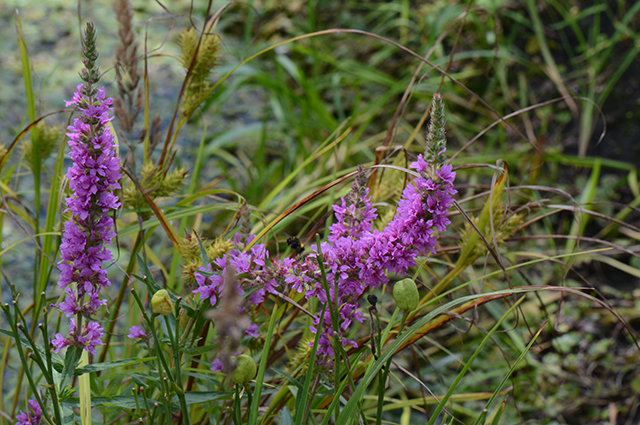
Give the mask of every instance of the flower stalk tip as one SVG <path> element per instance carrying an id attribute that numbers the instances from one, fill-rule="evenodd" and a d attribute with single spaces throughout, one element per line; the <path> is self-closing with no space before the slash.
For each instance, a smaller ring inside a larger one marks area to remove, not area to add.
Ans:
<path id="1" fill-rule="evenodd" d="M 446 142 L 445 127 L 446 121 L 444 109 L 444 104 L 439 93 L 435 93 L 432 100 L 431 111 L 431 118 L 426 139 L 426 145 L 424 157 L 427 162 L 432 164 L 441 165 L 445 163 L 446 159 L 445 150 L 446 152 Z"/>

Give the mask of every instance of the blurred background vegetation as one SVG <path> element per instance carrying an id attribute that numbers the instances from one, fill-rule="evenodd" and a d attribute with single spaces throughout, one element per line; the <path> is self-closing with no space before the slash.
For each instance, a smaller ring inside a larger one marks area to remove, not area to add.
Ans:
<path id="1" fill-rule="evenodd" d="M 449 408 L 453 414 L 474 416 L 472 392 L 492 391 L 509 366 L 503 358 L 524 346 L 543 318 L 552 321 L 512 379 L 501 423 L 636 424 L 640 418 L 640 356 L 622 322 L 637 330 L 640 313 L 640 194 L 636 173 L 640 160 L 640 59 L 640 2 L 559 0 L 398 1 L 259 0 L 228 5 L 214 31 L 221 36 L 221 61 L 211 81 L 215 82 L 248 57 L 275 43 L 316 31 L 342 28 L 367 31 L 400 44 L 449 74 L 453 81 L 392 43 L 365 35 L 333 32 L 281 45 L 244 64 L 223 81 L 190 119 L 177 140 L 174 164 L 192 173 L 197 162 L 201 168 L 192 190 L 213 187 L 243 194 L 257 219 L 254 230 L 295 202 L 360 164 L 369 164 L 403 148 L 420 153 L 424 145 L 424 116 L 434 92 L 440 91 L 447 107 L 449 152 L 458 171 L 459 200 L 470 214 L 483 206 L 475 197 L 490 188 L 496 160 L 508 163 L 510 187 L 528 187 L 514 192 L 510 208 L 537 216 L 501 246 L 501 255 L 515 263 L 521 257 L 613 246 L 613 251 L 576 258 L 569 266 L 552 263 L 523 271 L 520 284 L 592 287 L 593 296 L 604 296 L 625 320 L 589 300 L 548 292 L 526 305 L 527 320 L 506 324 L 522 332 L 500 333 L 475 362 L 470 377 L 458 387 L 459 396 Z M 28 123 L 16 24 L 17 9 L 30 57 L 39 115 L 63 108 L 78 81 L 80 51 L 77 2 L 69 0 L 43 1 L 5 0 L 0 4 L 0 142 L 8 145 Z M 207 2 L 172 1 L 164 3 L 133 0 L 135 29 L 142 53 L 147 40 L 151 116 L 159 115 L 159 134 L 166 134 L 185 72 L 179 60 L 178 34 L 191 24 L 201 29 Z M 483 334 L 471 321 L 481 328 L 502 312 L 488 304 L 486 310 L 452 322 L 410 349 L 419 377 L 436 394 L 442 394 Z M 109 0 L 81 2 L 82 22 L 93 20 L 98 28 L 101 66 L 108 95 L 116 95 L 114 61 L 118 26 Z M 286 248 L 282 234 L 307 236 L 344 190 L 340 188 L 281 223 L 267 241 L 273 253 Z M 3 287 L 9 281 L 22 288 L 31 285 L 33 247 L 27 242 L 2 257 Z M 210 209 L 204 208 L 185 225 L 212 239 L 221 234 L 234 217 L 236 205 Z M 33 201 L 33 181 L 24 156 L 14 156 L 10 187 L 25 201 Z M 16 220 L 5 219 L 2 231 L 3 250 L 31 233 Z M 400 422 L 404 399 L 425 391 L 413 381 L 404 379 L 405 386 L 386 394 L 397 399 Z M 149 240 L 160 265 L 173 257 L 168 242 L 159 235 Z M 326 153 L 314 155 L 324 141 L 333 141 L 336 129 L 350 127 L 350 133 Z M 444 255 L 454 251 L 459 238 L 452 231 L 442 236 Z M 179 278 L 179 267 L 161 271 L 167 281 Z M 141 150 L 134 144 L 120 146 L 122 157 Z M 475 265 L 478 276 L 497 267 L 480 262 Z M 577 206 L 593 213 L 574 221 Z M 426 394 L 424 405 L 409 406 L 419 412 L 429 411 Z M 47 123 L 65 125 L 61 115 L 47 119 Z M 221 194 L 217 201 L 236 201 Z M 400 103 L 410 86 L 408 102 Z M 51 177 L 45 165 L 42 179 Z M 226 4 L 215 1 L 212 11 Z"/>

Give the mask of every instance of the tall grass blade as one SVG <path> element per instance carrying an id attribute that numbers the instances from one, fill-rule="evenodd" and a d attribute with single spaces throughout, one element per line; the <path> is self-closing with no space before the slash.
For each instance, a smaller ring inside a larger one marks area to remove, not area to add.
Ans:
<path id="1" fill-rule="evenodd" d="M 526 297 L 524 295 L 517 300 L 494 326 L 485 336 L 475 351 L 466 363 L 456 378 L 443 398 L 441 399 L 439 404 L 429 420 L 428 425 L 433 425 L 436 421 L 453 392 L 463 377 L 465 376 L 474 360 L 478 355 L 494 333 L 499 329 L 502 323 Z"/>
<path id="2" fill-rule="evenodd" d="M 501 392 L 502 389 L 517 367 L 519 363 L 523 360 L 535 342 L 546 326 L 546 322 L 538 331 L 533 337 L 529 343 L 516 360 L 511 367 L 508 372 L 504 377 L 500 384 L 496 388 L 493 394 L 486 404 L 485 407 L 474 423 L 474 425 L 480 425 L 487 413 L 491 405 Z"/>
<path id="3" fill-rule="evenodd" d="M 16 9 L 16 29 L 21 57 L 22 71 L 25 90 L 25 95 L 27 102 L 27 113 L 30 124 L 36 123 L 37 118 L 35 105 L 36 101 L 32 84 L 31 67 L 20 18 L 18 11 Z M 39 234 L 40 196 L 41 198 L 40 188 L 41 166 L 39 138 L 38 128 L 34 125 L 31 129 L 32 159 L 35 201 L 34 228 L 35 233 Z M 38 300 L 38 273 L 34 273 L 33 280 L 33 300 Z M 40 262 L 41 253 L 37 246 L 40 240 L 37 237 L 35 252 L 36 265 Z"/>
<path id="4" fill-rule="evenodd" d="M 586 210 L 590 211 L 594 208 L 590 204 L 594 201 L 600 177 L 601 163 L 597 158 L 588 181 L 583 191 L 578 199 L 579 204 Z M 587 214 L 580 213 L 575 215 L 568 235 L 578 238 L 582 236 L 589 220 L 589 215 Z M 568 239 L 565 245 L 565 252 L 572 252 L 576 246 L 576 239 Z"/>
<path id="5" fill-rule="evenodd" d="M 278 308 L 278 303 L 275 301 L 271 315 L 264 345 L 256 379 L 255 387 L 248 417 L 248 425 L 257 425 L 258 411 L 260 405 L 260 400 L 262 392 L 262 388 L 267 365 L 269 352 L 271 348 L 271 343 L 276 323 Z"/>

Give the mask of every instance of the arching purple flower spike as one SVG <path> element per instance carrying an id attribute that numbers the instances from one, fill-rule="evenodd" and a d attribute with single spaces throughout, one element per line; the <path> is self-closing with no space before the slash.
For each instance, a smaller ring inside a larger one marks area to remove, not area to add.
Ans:
<path id="1" fill-rule="evenodd" d="M 448 212 L 453 203 L 455 173 L 450 165 L 446 163 L 446 147 L 444 109 L 441 98 L 436 94 L 433 101 L 432 116 L 425 152 L 409 165 L 420 175 L 405 187 L 393 218 L 383 230 L 373 229 L 373 223 L 377 216 L 367 185 L 367 174 L 360 168 L 349 194 L 333 207 L 336 221 L 330 226 L 327 241 L 310 247 L 311 254 L 270 261 L 264 245 L 258 244 L 246 252 L 237 236 L 226 253 L 194 273 L 198 287 L 192 292 L 215 308 L 222 301 L 225 269 L 230 265 L 234 268 L 239 282 L 238 295 L 247 294 L 240 309 L 244 312 L 258 308 L 269 293 L 284 294 L 292 290 L 303 294 L 307 300 L 314 298 L 324 305 L 330 299 L 338 315 L 338 327 L 334 330 L 330 310 L 326 310 L 324 316 L 314 316 L 310 328 L 313 334 L 320 333 L 318 353 L 320 362 L 329 363 L 334 354 L 334 331 L 338 333 L 338 340 L 345 348 L 358 346 L 349 336 L 350 324 L 366 320 L 359 308 L 359 300 L 370 288 L 378 288 L 389 281 L 388 273 L 403 275 L 416 264 L 416 256 L 435 254 L 438 232 L 445 231 L 450 222 Z M 255 338 L 259 336 L 255 324 L 244 329 L 244 334 Z M 327 292 L 319 265 L 320 258 L 324 266 L 328 288 Z M 211 370 L 223 370 L 222 362 L 217 358 Z"/>

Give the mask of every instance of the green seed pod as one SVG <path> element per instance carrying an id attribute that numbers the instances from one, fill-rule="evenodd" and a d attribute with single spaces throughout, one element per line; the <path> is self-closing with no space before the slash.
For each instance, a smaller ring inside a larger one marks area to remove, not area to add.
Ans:
<path id="1" fill-rule="evenodd" d="M 151 300 L 151 309 L 154 314 L 159 314 L 165 316 L 170 315 L 173 311 L 173 304 L 168 292 L 163 289 L 156 292 L 153 296 Z"/>
<path id="2" fill-rule="evenodd" d="M 420 299 L 416 284 L 411 278 L 406 278 L 394 284 L 393 293 L 393 297 L 398 308 L 408 312 L 413 311 L 418 305 Z"/>
<path id="3" fill-rule="evenodd" d="M 237 366 L 232 375 L 232 379 L 236 384 L 241 385 L 246 383 L 252 380 L 255 376 L 257 372 L 257 367 L 255 362 L 253 358 L 246 354 L 242 354 L 236 358 L 237 362 Z"/>

